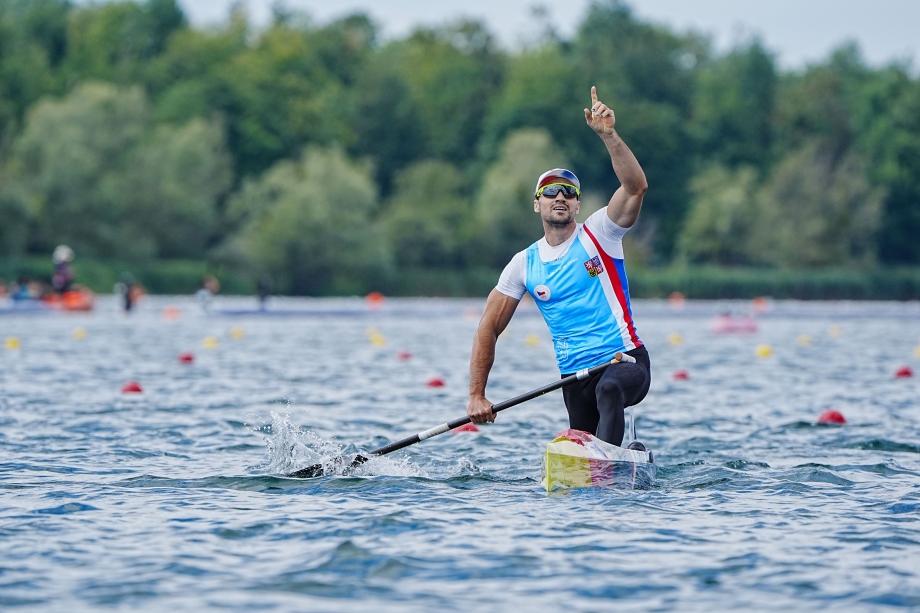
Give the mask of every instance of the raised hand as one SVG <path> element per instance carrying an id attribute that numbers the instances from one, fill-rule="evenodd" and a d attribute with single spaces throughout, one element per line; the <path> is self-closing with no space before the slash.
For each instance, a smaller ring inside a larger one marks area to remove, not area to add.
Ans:
<path id="1" fill-rule="evenodd" d="M 591 109 L 584 109 L 586 123 L 596 132 L 601 135 L 614 133 L 615 119 L 614 111 L 598 100 L 595 86 L 591 86 L 591 92 L 592 104 Z"/>

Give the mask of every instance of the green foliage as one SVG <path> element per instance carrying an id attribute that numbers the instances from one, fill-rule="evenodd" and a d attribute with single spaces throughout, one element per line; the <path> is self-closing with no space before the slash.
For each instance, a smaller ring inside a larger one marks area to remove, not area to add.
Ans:
<path id="1" fill-rule="evenodd" d="M 253 263 L 258 274 L 269 273 L 274 279 L 280 292 L 314 295 L 358 292 L 389 269 L 389 253 L 379 230 L 370 219 L 377 205 L 376 189 L 366 169 L 348 160 L 341 150 L 308 148 L 298 162 L 285 161 L 278 163 L 257 180 L 248 181 L 230 203 L 230 214 L 243 223 L 242 231 L 228 249 Z"/>
<path id="2" fill-rule="evenodd" d="M 781 161 L 766 184 L 761 195 L 760 209 L 750 245 L 758 260 L 787 267 L 808 267 L 841 265 L 849 263 L 867 265 L 875 261 L 875 238 L 879 223 L 884 192 L 870 185 L 866 177 L 867 163 L 855 152 L 850 152 L 838 162 L 817 143 L 809 143 Z"/>
<path id="3" fill-rule="evenodd" d="M 509 135 L 502 147 L 498 160 L 486 172 L 476 204 L 476 212 L 481 224 L 479 263 L 486 266 L 499 267 L 505 265 L 515 253 L 525 248 L 542 235 L 542 225 L 539 215 L 533 210 L 534 190 L 537 177 L 547 170 L 557 167 L 567 167 L 567 161 L 549 133 L 543 130 L 523 129 Z"/>
<path id="4" fill-rule="evenodd" d="M 152 59 L 164 49 L 171 34 L 185 25 L 185 17 L 175 0 L 149 0 L 145 3 L 119 2 L 94 4 L 73 9 L 68 26 L 67 43 L 68 49 L 64 65 L 65 71 L 82 79 L 111 80 L 126 82 L 134 81 L 140 78 L 144 63 Z"/>
<path id="5" fill-rule="evenodd" d="M 229 191 L 232 180 L 231 162 L 225 146 L 222 126 L 196 119 L 183 126 L 160 125 L 129 156 L 129 163 L 115 189 L 121 196 L 122 205 L 130 214 L 132 224 L 156 239 L 156 256 L 163 258 L 190 258 L 202 256 L 215 237 L 214 232 L 217 222 L 217 204 Z"/>
<path id="6" fill-rule="evenodd" d="M 270 271 L 287 291 L 310 294 L 361 291 L 375 284 L 397 291 L 427 287 L 443 294 L 474 286 L 542 234 L 539 219 L 530 209 L 535 176 L 552 166 L 568 166 L 583 180 L 585 209 L 602 205 L 619 185 L 603 144 L 583 122 L 591 85 L 616 112 L 618 130 L 641 163 L 650 183 L 639 226 L 629 236 L 628 252 L 657 267 L 673 261 L 730 266 L 807 267 L 920 265 L 920 80 L 908 65 L 868 66 L 852 43 L 803 70 L 782 70 L 758 39 L 743 42 L 727 53 L 716 53 L 707 39 L 644 22 L 621 0 L 595 0 L 572 37 L 560 37 L 549 23 L 522 51 L 501 51 L 481 23 L 466 21 L 415 30 L 406 37 L 380 42 L 373 21 L 359 13 L 323 25 L 279 5 L 269 26 L 256 30 L 237 7 L 220 27 L 190 28 L 177 0 L 74 2 L 66 0 L 0 0 L 0 255 L 45 254 L 58 243 L 71 242 L 80 256 L 136 262 L 153 258 L 220 259 L 251 275 Z M 331 196 L 307 194 L 317 182 L 336 184 Z M 449 270 L 442 285 L 430 280 Z"/>
<path id="7" fill-rule="evenodd" d="M 388 208 L 382 219 L 385 237 L 393 249 L 395 261 L 401 267 L 457 268 L 464 263 L 464 243 L 474 224 L 472 204 L 467 192 L 469 187 L 460 172 L 449 163 L 436 161 L 425 161 L 416 164 L 402 172 L 396 179 L 396 189 Z"/>
<path id="8" fill-rule="evenodd" d="M 750 262 L 749 244 L 756 221 L 757 211 L 756 207 L 758 184 L 756 172 L 748 167 L 732 172 L 719 164 L 699 174 L 691 183 L 692 204 L 678 246 L 678 253 L 681 260 L 689 262 L 705 262 L 729 265 L 743 264 Z"/>
<path id="9" fill-rule="evenodd" d="M 60 62 L 66 49 L 66 26 L 69 4 L 66 0 L 0 0 L 0 140 L 21 121 L 27 108 L 47 92 L 56 88 L 54 69 Z"/>
<path id="10" fill-rule="evenodd" d="M 773 57 L 757 41 L 744 48 L 736 49 L 724 57 L 715 59 L 704 65 L 697 71 L 693 105 L 693 120 L 701 156 L 730 166 L 749 165 L 764 169 L 769 165 L 772 145 L 777 79 Z"/>
<path id="11" fill-rule="evenodd" d="M 14 144 L 13 155 L 4 173 L 9 179 L 2 199 L 8 206 L 30 212 L 37 229 L 30 238 L 32 247 L 48 251 L 57 243 L 66 242 L 85 255 L 127 258 L 158 257 L 197 257 L 203 255 L 214 226 L 217 201 L 230 187 L 231 174 L 220 127 L 197 121 L 183 127 L 161 126 L 151 130 L 149 107 L 140 88 L 120 89 L 106 84 L 85 84 L 63 100 L 43 100 L 31 112 L 23 132 Z"/>

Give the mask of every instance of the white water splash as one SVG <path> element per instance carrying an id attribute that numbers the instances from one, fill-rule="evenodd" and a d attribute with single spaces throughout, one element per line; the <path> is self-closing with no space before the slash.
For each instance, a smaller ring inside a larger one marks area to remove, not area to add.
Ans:
<path id="1" fill-rule="evenodd" d="M 354 476 L 385 476 L 428 477 L 428 473 L 419 466 L 412 463 L 408 457 L 369 456 L 367 461 L 356 466 L 350 466 L 350 462 L 341 463 L 341 457 L 352 458 L 359 454 L 354 449 L 347 451 L 345 445 L 322 437 L 311 430 L 305 429 L 294 422 L 291 413 L 280 415 L 272 411 L 270 415 L 271 421 L 270 426 L 256 429 L 265 435 L 265 443 L 269 461 L 257 468 L 268 473 L 286 475 L 308 466 L 321 464 L 326 475 L 336 474 Z"/>

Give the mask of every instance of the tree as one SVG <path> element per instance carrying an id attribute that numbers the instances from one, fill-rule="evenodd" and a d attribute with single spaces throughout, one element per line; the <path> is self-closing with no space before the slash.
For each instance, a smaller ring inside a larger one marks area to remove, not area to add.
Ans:
<path id="1" fill-rule="evenodd" d="M 596 84 L 600 98 L 617 113 L 617 130 L 636 155 L 650 181 L 643 220 L 657 227 L 656 250 L 662 256 L 670 258 L 685 212 L 688 198 L 687 188 L 694 165 L 689 124 L 693 86 L 693 71 L 702 53 L 701 42 L 692 36 L 680 37 L 663 28 L 638 21 L 624 2 L 616 0 L 593 3 L 571 46 L 572 73 L 578 76 L 575 85 L 579 103 L 566 112 L 575 119 L 588 104 L 590 87 Z M 604 148 L 593 132 L 585 127 L 581 118 L 582 125 L 566 134 L 566 150 L 585 187 L 614 191 L 619 186 Z"/>
<path id="2" fill-rule="evenodd" d="M 832 145 L 813 141 L 786 156 L 778 165 L 765 185 L 758 202 L 759 210 L 751 241 L 750 251 L 761 261 L 790 268 L 799 267 L 866 265 L 874 263 L 877 249 L 876 237 L 881 215 L 884 191 L 871 186 L 867 179 L 867 163 L 857 152 L 850 152 L 835 163 Z"/>
<path id="3" fill-rule="evenodd" d="M 47 251 L 64 241 L 85 255 L 122 259 L 157 257 L 202 257 L 214 231 L 217 202 L 231 186 L 232 176 L 220 126 L 197 120 L 185 126 L 161 126 L 151 131 L 150 111 L 145 97 L 139 88 L 124 89 L 105 84 L 87 84 L 79 87 L 63 100 L 44 100 L 33 109 L 23 132 L 16 141 L 5 171 L 10 183 L 4 191 L 6 201 L 17 200 L 17 211 L 31 211 L 34 223 L 28 247 L 35 251 Z"/>
<path id="4" fill-rule="evenodd" d="M 64 65 L 66 72 L 79 79 L 96 79 L 126 83 L 138 81 L 142 76 L 145 64 L 162 52 L 170 36 L 187 25 L 185 16 L 175 0 L 149 0 L 143 3 L 122 1 L 80 7 L 73 10 L 70 16 L 67 40 L 68 49 Z"/>
<path id="5" fill-rule="evenodd" d="M 533 211 L 534 189 L 537 178 L 544 172 L 555 167 L 567 167 L 567 161 L 551 135 L 545 130 L 523 129 L 509 135 L 501 149 L 499 158 L 486 172 L 475 206 L 481 229 L 479 257 L 484 260 L 483 264 L 495 267 L 504 267 L 515 253 L 525 248 L 542 235 L 542 227 L 539 215 Z"/>
<path id="6" fill-rule="evenodd" d="M 225 146 L 222 126 L 196 118 L 183 126 L 159 125 L 129 156 L 130 161 L 122 175 L 112 182 L 113 198 L 119 199 L 132 225 L 155 241 L 154 255 L 161 258 L 203 258 L 217 231 L 217 205 L 228 193 L 233 180 L 231 160 Z"/>
<path id="7" fill-rule="evenodd" d="M 437 161 L 423 161 L 408 168 L 397 177 L 395 193 L 382 220 L 386 238 L 393 251 L 395 260 L 399 265 L 417 267 L 442 267 L 459 268 L 463 263 L 463 247 L 474 220 L 471 200 L 466 194 L 467 183 L 461 173 L 449 163 Z"/>
<path id="8" fill-rule="evenodd" d="M 42 100 L 30 113 L 24 130 L 15 143 L 9 172 L 36 213 L 37 228 L 31 242 L 32 249 L 46 250 L 63 241 L 85 254 L 112 256 L 126 249 L 134 255 L 150 251 L 143 246 L 149 242 L 130 234 L 122 225 L 123 211 L 117 198 L 107 192 L 113 178 L 123 171 L 127 152 L 137 146 L 149 124 L 148 109 L 143 93 L 137 88 L 122 90 L 110 85 L 88 84 L 79 87 L 64 100 Z"/>
<path id="9" fill-rule="evenodd" d="M 21 122 L 28 107 L 50 90 L 56 89 L 56 81 L 54 72 L 66 51 L 66 27 L 69 4 L 66 0 L 0 0 L 0 143 Z"/>
<path id="10" fill-rule="evenodd" d="M 230 202 L 230 213 L 243 227 L 224 250 L 242 257 L 253 264 L 255 274 L 271 274 L 281 292 L 312 295 L 360 293 L 389 269 L 390 256 L 378 229 L 370 220 L 377 203 L 376 190 L 367 169 L 349 160 L 340 149 L 307 148 L 300 160 L 279 162 L 256 180 L 248 180 Z"/>
<path id="11" fill-rule="evenodd" d="M 762 169 L 770 168 L 777 81 L 773 58 L 757 40 L 743 48 L 738 49 L 701 67 L 697 73 L 693 104 L 693 122 L 702 157 L 730 166 L 747 165 Z"/>
<path id="12" fill-rule="evenodd" d="M 751 263 L 750 245 L 751 237 L 756 221 L 759 184 L 756 171 L 748 166 L 732 171 L 722 166 L 716 165 L 695 177 L 691 184 L 692 203 L 679 238 L 677 256 L 686 262 L 731 265 Z"/>

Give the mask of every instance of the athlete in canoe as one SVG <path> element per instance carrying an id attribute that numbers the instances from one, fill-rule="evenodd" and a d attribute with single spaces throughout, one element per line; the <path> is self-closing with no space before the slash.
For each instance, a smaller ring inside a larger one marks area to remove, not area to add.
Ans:
<path id="1" fill-rule="evenodd" d="M 595 87 L 591 89 L 592 107 L 584 110 L 586 123 L 603 139 L 611 158 L 613 168 L 621 184 L 605 207 L 590 216 L 583 225 L 575 222 L 580 205 L 580 182 L 572 171 L 556 168 L 541 174 L 536 185 L 533 206 L 542 219 L 545 236 L 514 256 L 501 275 L 498 284 L 490 294 L 473 343 L 470 370 L 470 389 L 467 412 L 474 424 L 495 421 L 491 403 L 484 395 L 498 337 L 508 324 L 525 292 L 530 294 L 541 311 L 552 335 L 558 366 L 564 376 L 611 361 L 617 352 L 624 352 L 636 361 L 614 364 L 587 379 L 562 389 L 571 428 L 586 431 L 609 443 L 621 446 L 625 430 L 624 407 L 638 404 L 649 391 L 650 365 L 648 353 L 640 340 L 633 322 L 623 258 L 622 237 L 637 220 L 647 185 L 646 177 L 634 155 L 616 132 L 614 111 L 597 99 Z"/>

